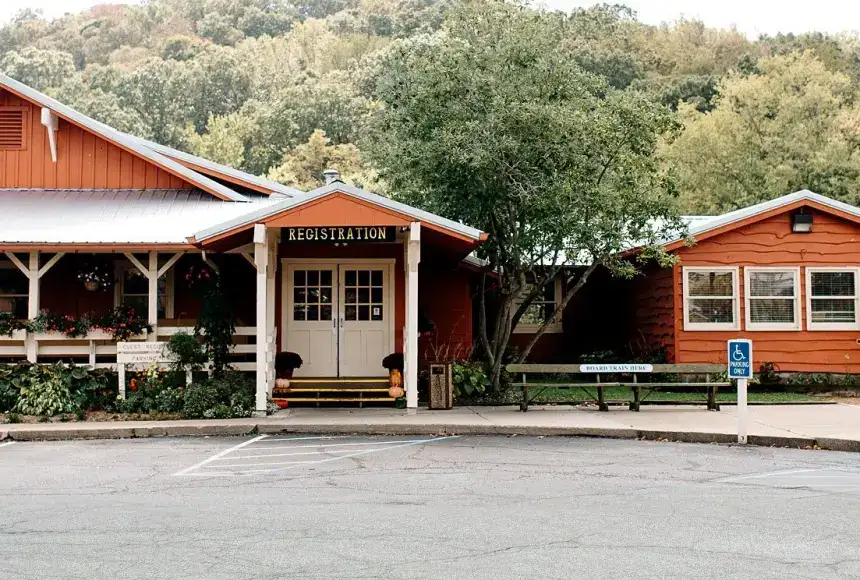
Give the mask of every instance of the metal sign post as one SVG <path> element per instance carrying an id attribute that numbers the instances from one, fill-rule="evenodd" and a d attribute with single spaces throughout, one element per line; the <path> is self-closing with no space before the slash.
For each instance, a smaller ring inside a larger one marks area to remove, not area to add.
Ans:
<path id="1" fill-rule="evenodd" d="M 747 444 L 748 420 L 747 397 L 748 380 L 753 377 L 753 358 L 752 341 L 747 339 L 728 339 L 727 361 L 728 377 L 737 380 L 737 403 L 738 425 L 738 443 Z"/>

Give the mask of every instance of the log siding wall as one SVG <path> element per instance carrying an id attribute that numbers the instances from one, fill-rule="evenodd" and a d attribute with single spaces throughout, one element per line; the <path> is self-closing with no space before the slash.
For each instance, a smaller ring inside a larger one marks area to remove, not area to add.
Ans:
<path id="1" fill-rule="evenodd" d="M 807 330 L 806 267 L 850 267 L 860 265 L 860 225 L 824 212 L 812 210 L 814 222 L 812 234 L 796 234 L 791 232 L 790 211 L 719 235 L 678 251 L 681 264 L 674 269 L 674 301 L 675 363 L 725 363 L 727 339 L 737 337 L 748 338 L 754 341 L 755 366 L 772 361 L 780 371 L 860 373 L 860 330 Z M 740 331 L 684 331 L 682 266 L 738 266 Z M 800 303 L 801 321 L 800 330 L 772 331 L 747 331 L 745 321 L 745 301 L 744 268 L 751 266 L 800 267 Z"/>

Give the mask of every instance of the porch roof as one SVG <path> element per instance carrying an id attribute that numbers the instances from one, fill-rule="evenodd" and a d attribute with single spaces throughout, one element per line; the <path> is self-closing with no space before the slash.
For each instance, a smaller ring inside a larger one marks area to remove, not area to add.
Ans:
<path id="1" fill-rule="evenodd" d="M 384 209 L 475 241 L 483 241 L 488 236 L 480 230 L 408 205 L 354 186 L 338 181 L 336 181 L 313 190 L 303 196 L 285 200 L 279 200 L 274 203 L 261 206 L 251 211 L 200 230 L 189 241 L 196 243 L 202 243 L 251 226 L 255 223 L 267 221 L 271 218 L 280 214 L 334 194 L 342 194 L 366 202 Z"/>
<path id="2" fill-rule="evenodd" d="M 186 239 L 190 232 L 216 224 L 273 203 L 277 200 L 265 197 L 251 198 L 251 203 L 233 203 L 221 201 L 202 191 L 172 190 L 40 190 L 0 189 L 0 243 L 7 246 L 22 245 L 120 245 L 125 244 L 188 245 Z"/>

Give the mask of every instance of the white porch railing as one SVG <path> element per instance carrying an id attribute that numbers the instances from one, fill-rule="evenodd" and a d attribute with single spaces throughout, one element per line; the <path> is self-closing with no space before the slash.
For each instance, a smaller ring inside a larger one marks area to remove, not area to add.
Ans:
<path id="1" fill-rule="evenodd" d="M 116 343 L 110 334 L 100 330 L 91 331 L 84 337 L 69 338 L 61 333 L 50 332 L 46 333 L 29 333 L 25 330 L 16 330 L 11 336 L 0 336 L 0 364 L 16 362 L 27 358 L 28 339 L 35 342 L 36 362 L 41 357 L 87 359 L 86 363 L 78 362 L 94 368 L 104 368 L 116 370 L 116 362 L 99 362 L 100 358 L 115 358 L 117 353 Z M 256 367 L 256 344 L 238 341 L 236 337 L 256 337 L 256 327 L 244 326 L 236 327 L 231 355 L 242 355 L 244 359 L 249 356 L 254 359 L 231 362 L 231 366 L 241 371 L 254 371 Z M 193 333 L 194 327 L 159 326 L 156 331 L 158 340 L 169 340 L 171 335 L 181 332 Z M 147 332 L 129 340 L 146 340 Z"/>

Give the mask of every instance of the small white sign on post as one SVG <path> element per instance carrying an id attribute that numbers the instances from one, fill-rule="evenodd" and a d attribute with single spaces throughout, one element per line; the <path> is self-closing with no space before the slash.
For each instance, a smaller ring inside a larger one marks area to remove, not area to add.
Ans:
<path id="1" fill-rule="evenodd" d="M 653 372 L 653 366 L 650 364 L 582 364 L 579 368 L 580 372 L 587 373 L 649 373 Z"/>
<path id="2" fill-rule="evenodd" d="M 166 342 L 117 342 L 117 363 L 119 396 L 124 399 L 126 395 L 125 388 L 126 383 L 125 376 L 125 364 L 144 364 L 148 365 L 154 363 L 165 362 L 170 360 Z"/>

